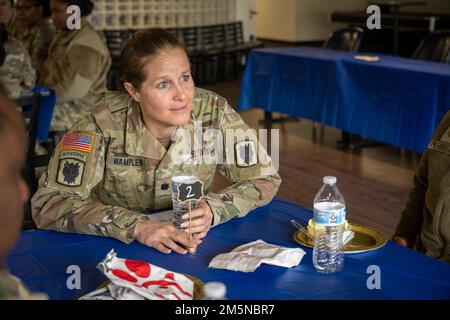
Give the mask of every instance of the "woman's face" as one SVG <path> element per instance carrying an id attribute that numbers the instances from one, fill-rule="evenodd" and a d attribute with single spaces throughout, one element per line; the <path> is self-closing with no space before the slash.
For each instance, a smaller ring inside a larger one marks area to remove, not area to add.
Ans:
<path id="1" fill-rule="evenodd" d="M 65 28 L 66 26 L 66 21 L 68 17 L 67 10 L 67 4 L 61 2 L 57 0 L 50 0 L 51 19 L 55 28 L 60 30 Z"/>
<path id="2" fill-rule="evenodd" d="M 19 22 L 22 26 L 31 26 L 37 23 L 41 19 L 43 18 L 43 10 L 42 6 L 38 6 L 34 1 L 30 0 L 17 0 L 15 7 L 16 11 L 17 18 Z"/>
<path id="3" fill-rule="evenodd" d="M 145 65 L 144 70 L 147 76 L 145 80 L 138 89 L 133 87 L 130 83 L 126 82 L 125 87 L 132 97 L 136 101 L 140 104 L 145 124 L 152 134 L 158 138 L 164 138 L 171 135 L 178 126 L 185 124 L 189 122 L 194 92 L 194 83 L 190 73 L 190 67 L 188 58 L 183 50 L 179 48 L 169 48 L 161 50 L 158 55 L 150 59 Z"/>
<path id="4" fill-rule="evenodd" d="M 8 25 L 11 19 L 13 12 L 13 8 L 11 4 L 10 0 L 0 0 L 0 23 L 2 23 L 6 25 Z"/>

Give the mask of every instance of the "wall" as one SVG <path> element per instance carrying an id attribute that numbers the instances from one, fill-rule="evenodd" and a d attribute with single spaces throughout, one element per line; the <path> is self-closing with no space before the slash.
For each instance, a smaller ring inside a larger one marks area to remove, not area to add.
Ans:
<path id="1" fill-rule="evenodd" d="M 256 0 L 256 10 L 258 14 L 256 17 L 256 34 L 257 38 L 294 42 L 320 41 L 325 39 L 332 31 L 345 26 L 341 24 L 331 23 L 329 17 L 331 13 L 336 10 L 365 10 L 369 2 L 376 2 L 376 0 L 367 1 L 361 0 Z M 405 9 L 405 11 L 422 11 L 431 12 L 450 13 L 450 0 L 428 0 L 427 6 L 418 6 Z"/>
<path id="2" fill-rule="evenodd" d="M 165 28 L 208 25 L 231 22 L 236 20 L 236 0 L 93 0 L 95 7 L 90 19 L 95 28 L 100 30 L 105 29 L 110 30 L 133 29 L 139 29 L 149 27 L 161 27 Z"/>

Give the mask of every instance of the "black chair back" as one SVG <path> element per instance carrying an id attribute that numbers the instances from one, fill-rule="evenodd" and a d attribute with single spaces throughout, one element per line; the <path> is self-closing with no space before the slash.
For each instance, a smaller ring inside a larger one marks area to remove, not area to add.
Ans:
<path id="1" fill-rule="evenodd" d="M 121 48 L 122 48 L 125 42 L 127 42 L 135 30 L 105 30 L 104 33 L 106 39 L 106 43 L 110 53 L 112 62 L 110 69 L 107 74 L 107 86 L 108 90 L 118 90 L 119 86 L 119 80 L 120 68 L 119 64 Z"/>
<path id="2" fill-rule="evenodd" d="M 324 48 L 350 52 L 357 52 L 361 45 L 364 33 L 364 29 L 357 27 L 341 29 L 332 33 L 324 44 L 323 46 Z"/>
<path id="3" fill-rule="evenodd" d="M 49 160 L 49 155 L 43 156 L 37 156 L 35 150 L 40 112 L 41 93 L 33 93 L 31 92 L 23 94 L 14 101 L 21 107 L 26 129 L 28 134 L 28 143 L 25 168 L 23 170 L 23 174 L 25 181 L 26 181 L 30 191 L 30 195 L 33 195 L 37 190 L 38 182 L 35 173 L 35 168 L 41 166 L 47 165 Z M 30 198 L 27 202 L 25 209 L 25 213 L 23 229 L 32 229 L 36 227 L 32 219 Z"/>
<path id="4" fill-rule="evenodd" d="M 423 39 L 419 45 L 413 56 L 414 59 L 425 60 L 446 63 L 450 63 L 450 31 L 437 31 L 430 34 Z"/>

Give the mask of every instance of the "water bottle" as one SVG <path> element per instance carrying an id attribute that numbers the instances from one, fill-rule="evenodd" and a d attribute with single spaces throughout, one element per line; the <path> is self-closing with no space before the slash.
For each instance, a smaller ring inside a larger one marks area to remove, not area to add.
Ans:
<path id="1" fill-rule="evenodd" d="M 313 255 L 313 263 L 315 268 L 318 272 L 327 274 L 337 272 L 342 270 L 344 262 L 344 256 L 342 244 L 343 234 L 345 230 L 346 210 L 345 201 L 336 184 L 336 177 L 330 176 L 323 177 L 323 185 L 317 194 L 314 200 L 314 209 L 315 235 Z"/>
<path id="2" fill-rule="evenodd" d="M 226 300 L 226 285 L 220 282 L 208 282 L 204 285 L 203 290 L 203 295 L 202 300 Z"/>
<path id="3" fill-rule="evenodd" d="M 173 208 L 174 214 L 172 222 L 175 227 L 180 228 L 183 221 L 182 217 L 185 213 L 189 211 L 189 205 L 187 202 L 183 204 L 177 198 L 177 188 L 179 184 L 186 183 L 190 184 L 195 183 L 198 179 L 195 168 L 191 162 L 191 155 L 181 155 L 181 164 L 175 167 L 172 174 L 172 198 Z M 198 201 L 191 201 L 191 210 L 197 209 L 198 205 Z"/>

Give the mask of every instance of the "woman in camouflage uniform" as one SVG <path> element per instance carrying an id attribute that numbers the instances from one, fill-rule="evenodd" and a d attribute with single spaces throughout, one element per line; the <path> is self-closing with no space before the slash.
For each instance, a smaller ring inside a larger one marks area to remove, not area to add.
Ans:
<path id="1" fill-rule="evenodd" d="M 31 91 L 34 86 L 36 79 L 36 75 L 31 63 L 28 53 L 19 41 L 9 36 L 4 25 L 0 23 L 0 45 L 4 51 L 5 56 L 3 61 L 0 65 L 0 79 L 4 86 L 10 98 L 15 98 L 19 97 L 21 93 Z"/>
<path id="2" fill-rule="evenodd" d="M 81 115 L 92 107 L 98 98 L 99 94 L 107 90 L 106 85 L 106 76 L 111 64 L 109 51 L 99 35 L 85 17 L 90 14 L 93 8 L 92 2 L 87 0 L 81 1 L 51 0 L 50 5 L 52 13 L 52 20 L 57 30 L 58 30 L 50 46 L 48 59 L 45 63 L 38 84 L 51 87 L 56 91 L 56 104 L 51 127 L 52 131 L 66 131 L 79 119 Z M 69 30 L 66 21 L 71 17 L 66 13 L 69 5 L 78 5 L 81 11 L 80 29 Z"/>
<path id="3" fill-rule="evenodd" d="M 49 0 L 17 0 L 15 8 L 18 21 L 20 25 L 16 34 L 12 35 L 20 40 L 30 55 L 32 64 L 39 78 L 44 62 L 48 59 L 48 49 L 54 35 L 54 31 L 49 23 L 48 18 L 50 15 Z"/>
<path id="4" fill-rule="evenodd" d="M 32 200 L 33 217 L 39 228 L 99 235 L 113 237 L 127 243 L 135 240 L 165 253 L 175 252 L 185 254 L 187 249 L 197 246 L 206 235 L 211 227 L 225 222 L 233 218 L 245 216 L 248 212 L 271 201 L 278 189 L 281 179 L 264 149 L 237 112 L 230 107 L 226 100 L 213 92 L 196 88 L 190 73 L 190 64 L 184 48 L 172 34 L 162 29 L 149 29 L 136 32 L 122 49 L 120 60 L 124 92 L 108 92 L 64 137 L 54 154 L 47 170 L 40 180 L 39 189 Z M 157 209 L 170 208 L 172 204 L 171 177 L 175 170 L 184 169 L 177 161 L 182 153 L 200 160 L 192 164 L 204 186 L 205 198 L 192 213 L 191 230 L 187 228 L 187 214 L 183 215 L 182 231 L 167 223 L 154 220 L 148 212 Z M 231 182 L 230 186 L 218 192 L 210 192 L 216 169 Z M 198 234 L 191 241 L 188 232 Z"/>

